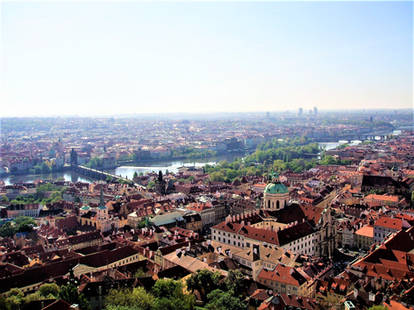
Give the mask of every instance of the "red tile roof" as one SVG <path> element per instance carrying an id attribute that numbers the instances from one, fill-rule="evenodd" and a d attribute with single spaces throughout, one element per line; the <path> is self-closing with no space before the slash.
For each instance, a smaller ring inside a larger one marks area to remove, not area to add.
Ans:
<path id="1" fill-rule="evenodd" d="M 258 275 L 258 279 L 275 281 L 277 282 L 294 286 L 300 286 L 308 280 L 293 267 L 286 266 L 282 264 L 278 264 L 274 270 L 270 270 L 262 269 Z"/>
<path id="2" fill-rule="evenodd" d="M 375 237 L 374 236 L 374 227 L 372 226 L 367 225 L 360 228 L 360 229 L 355 232 L 355 234 L 371 238 Z"/>
<path id="3" fill-rule="evenodd" d="M 398 218 L 394 218 L 382 216 L 375 221 L 375 225 L 374 226 L 386 227 L 387 228 L 396 230 L 400 230 L 408 224 L 409 223 L 404 223 L 404 221 L 402 219 Z"/>

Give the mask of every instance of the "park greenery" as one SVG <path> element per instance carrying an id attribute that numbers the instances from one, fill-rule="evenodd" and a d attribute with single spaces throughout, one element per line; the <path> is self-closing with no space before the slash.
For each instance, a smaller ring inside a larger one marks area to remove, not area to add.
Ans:
<path id="1" fill-rule="evenodd" d="M 176 158 L 191 159 L 189 160 L 196 159 L 209 158 L 213 157 L 217 155 L 217 152 L 212 150 L 208 150 L 189 148 L 181 148 L 183 149 L 173 150 L 171 156 L 172 158 Z"/>
<path id="2" fill-rule="evenodd" d="M 25 295 L 20 289 L 16 288 L 11 289 L 0 296 L 0 309 L 13 310 L 32 309 L 31 302 L 61 299 L 71 304 L 78 304 L 81 310 L 89 310 L 90 308 L 88 301 L 82 293 L 79 293 L 77 287 L 71 283 L 59 287 L 56 283 L 47 283 L 40 286 L 40 287 L 36 292 Z"/>
<path id="3" fill-rule="evenodd" d="M 144 310 L 155 309 L 164 310 L 169 309 L 173 310 L 177 309 L 193 309 L 195 300 L 193 295 L 184 294 L 182 282 L 169 279 L 158 279 L 150 291 L 147 291 L 142 287 L 118 289 L 111 289 L 105 299 L 105 309 L 110 310 Z"/>
<path id="4" fill-rule="evenodd" d="M 38 203 L 44 205 L 54 203 L 58 201 L 62 200 L 62 195 L 66 187 L 52 184 L 53 183 L 46 183 L 36 186 L 36 193 L 27 195 L 19 195 L 14 199 L 9 202 L 12 204 L 27 204 Z"/>
<path id="5" fill-rule="evenodd" d="M 169 309 L 173 310 L 184 309 L 213 310 L 226 310 L 247 309 L 247 305 L 244 301 L 246 297 L 247 283 L 246 279 L 240 271 L 229 271 L 228 275 L 225 279 L 217 272 L 214 273 L 208 270 L 200 270 L 191 275 L 185 282 L 168 279 L 158 279 L 150 291 L 142 287 L 115 289 L 110 290 L 105 299 L 105 310 L 141 310 L 158 309 L 162 310 Z M 194 292 L 197 291 L 202 299 L 196 304 Z"/>
<path id="6" fill-rule="evenodd" d="M 104 167 L 104 163 L 102 158 L 96 157 L 92 157 L 86 165 L 86 167 L 96 169 L 102 169 Z"/>
<path id="7" fill-rule="evenodd" d="M 245 176 L 261 176 L 271 170 L 281 172 L 287 170 L 299 173 L 312 168 L 318 165 L 347 164 L 348 162 L 339 160 L 332 156 L 328 155 L 319 147 L 317 143 L 311 143 L 304 137 L 292 139 L 275 139 L 259 145 L 255 152 L 242 159 L 238 158 L 230 163 L 226 161 L 222 161 L 215 165 L 206 165 L 204 169 L 209 175 L 211 181 L 231 182 L 237 178 Z"/>
<path id="8" fill-rule="evenodd" d="M 9 221 L 0 226 L 0 236 L 3 237 L 12 237 L 17 233 L 24 233 L 31 232 L 36 224 L 33 218 L 32 217 L 24 216 L 20 216 L 11 221 Z"/>

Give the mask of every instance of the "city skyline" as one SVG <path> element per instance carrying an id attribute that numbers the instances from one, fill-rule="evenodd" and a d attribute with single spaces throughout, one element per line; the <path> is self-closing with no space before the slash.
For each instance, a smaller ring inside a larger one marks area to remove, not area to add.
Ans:
<path id="1" fill-rule="evenodd" d="M 412 109 L 412 2 L 261 2 L 235 2 L 223 3 L 205 2 L 159 3 L 137 2 L 51 3 L 1 2 L 2 25 L 1 36 L 3 107 L 1 116 L 30 116 L 69 115 L 90 116 L 130 114 L 251 112 L 260 111 L 295 111 L 302 106 L 306 113 L 315 106 L 320 110 L 369 109 Z"/>

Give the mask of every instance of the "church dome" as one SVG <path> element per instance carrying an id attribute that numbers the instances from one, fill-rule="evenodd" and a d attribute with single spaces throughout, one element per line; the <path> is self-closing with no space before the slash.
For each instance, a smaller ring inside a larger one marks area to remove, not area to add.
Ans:
<path id="1" fill-rule="evenodd" d="M 269 183 L 265 188 L 264 193 L 273 194 L 283 194 L 288 193 L 288 190 L 286 186 L 280 183 Z"/>

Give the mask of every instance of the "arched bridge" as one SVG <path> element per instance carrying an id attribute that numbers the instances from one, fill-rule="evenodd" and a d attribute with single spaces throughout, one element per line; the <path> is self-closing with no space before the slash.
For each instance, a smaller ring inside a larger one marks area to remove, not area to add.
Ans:
<path id="1" fill-rule="evenodd" d="M 115 180 L 131 183 L 142 190 L 143 190 L 147 189 L 145 187 L 128 179 L 121 176 L 118 176 L 104 171 L 86 167 L 81 165 L 73 165 L 72 168 L 73 170 L 82 175 L 94 178 L 95 179 L 101 180 L 105 180 L 109 177 Z"/>

